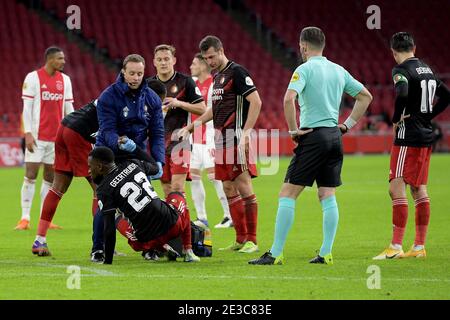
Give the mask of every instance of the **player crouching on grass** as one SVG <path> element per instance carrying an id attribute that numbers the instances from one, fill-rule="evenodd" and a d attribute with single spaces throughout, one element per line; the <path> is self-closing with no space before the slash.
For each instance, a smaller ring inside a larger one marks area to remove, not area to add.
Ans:
<path id="1" fill-rule="evenodd" d="M 98 147 L 91 151 L 88 160 L 91 175 L 97 187 L 97 195 L 99 202 L 99 206 L 104 216 L 104 233 L 105 255 L 104 264 L 112 264 L 116 238 L 115 215 L 116 211 L 124 216 L 129 221 L 131 229 L 125 219 L 121 220 L 117 227 L 122 234 L 126 233 L 130 244 L 134 249 L 138 247 L 146 251 L 156 250 L 161 251 L 172 250 L 166 245 L 168 241 L 180 236 L 182 238 L 184 262 L 197 262 L 201 260 L 192 252 L 191 235 L 191 227 L 189 214 L 186 208 L 186 201 L 180 193 L 174 192 L 169 194 L 165 202 L 158 197 L 147 177 L 153 173 L 154 168 L 150 163 L 136 160 L 128 160 L 116 164 L 114 160 L 114 154 L 108 147 Z"/>

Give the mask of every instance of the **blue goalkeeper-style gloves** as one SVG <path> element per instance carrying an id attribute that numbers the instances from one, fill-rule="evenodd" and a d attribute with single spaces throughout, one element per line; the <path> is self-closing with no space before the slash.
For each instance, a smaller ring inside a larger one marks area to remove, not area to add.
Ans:
<path id="1" fill-rule="evenodd" d="M 132 139 L 126 138 L 125 139 L 125 143 L 119 143 L 119 146 L 118 144 L 119 149 L 125 151 L 129 152 L 133 152 L 136 148 L 136 144 L 135 143 Z"/>
<path id="2" fill-rule="evenodd" d="M 158 173 L 149 177 L 151 180 L 155 180 L 160 179 L 163 173 L 162 163 L 160 162 L 156 162 L 157 165 L 159 170 Z"/>

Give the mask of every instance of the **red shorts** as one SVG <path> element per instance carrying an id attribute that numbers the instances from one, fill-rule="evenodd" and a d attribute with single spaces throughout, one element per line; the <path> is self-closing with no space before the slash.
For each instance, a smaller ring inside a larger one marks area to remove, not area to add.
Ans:
<path id="1" fill-rule="evenodd" d="M 190 227 L 190 221 L 188 222 L 180 215 L 176 223 L 169 229 L 167 233 L 147 242 L 140 242 L 136 240 L 132 239 L 128 239 L 128 244 L 136 251 L 146 251 L 154 249 L 161 251 L 163 251 L 163 245 L 168 243 L 169 241 L 182 235 L 186 228 Z M 130 226 L 127 232 L 131 234 L 134 230 Z"/>
<path id="2" fill-rule="evenodd" d="M 171 240 L 180 236 L 182 240 L 183 245 L 190 247 L 191 245 L 191 224 L 189 212 L 186 207 L 186 202 L 183 196 L 170 194 L 166 202 L 172 204 L 179 214 L 177 221 L 166 233 L 156 238 L 146 242 L 140 242 L 130 237 L 134 232 L 133 228 L 129 225 L 125 235 L 128 239 L 129 245 L 136 251 L 145 251 L 154 249 L 163 251 L 163 245 L 167 244 Z M 175 197 L 175 202 L 171 201 Z M 179 206 L 182 201 L 183 205 Z"/>
<path id="3" fill-rule="evenodd" d="M 393 145 L 391 151 L 389 180 L 402 177 L 406 184 L 417 187 L 421 185 L 426 185 L 427 183 L 429 166 L 432 149 L 431 147 L 419 147 L 399 146 Z"/>
<path id="4" fill-rule="evenodd" d="M 170 183 L 173 175 L 178 174 L 187 174 L 186 180 L 189 181 L 191 180 L 189 173 L 190 169 L 190 151 L 182 149 L 177 152 L 172 152 L 171 156 L 166 154 L 165 159 L 165 164 L 163 168 L 163 174 L 161 178 L 160 177 L 161 182 L 166 183 Z"/>
<path id="5" fill-rule="evenodd" d="M 92 145 L 87 141 L 78 133 L 71 129 L 61 124 L 58 129 L 55 144 L 55 158 L 54 167 L 55 171 L 67 172 L 71 173 L 76 177 L 89 177 L 88 158 L 89 153 L 92 149 Z"/>
<path id="6" fill-rule="evenodd" d="M 248 151 L 244 153 L 239 151 L 237 146 L 232 147 L 224 149 L 215 149 L 215 179 L 223 181 L 233 181 L 241 174 L 247 170 L 252 178 L 259 176 L 258 175 L 256 165 L 256 156 L 250 155 Z"/>

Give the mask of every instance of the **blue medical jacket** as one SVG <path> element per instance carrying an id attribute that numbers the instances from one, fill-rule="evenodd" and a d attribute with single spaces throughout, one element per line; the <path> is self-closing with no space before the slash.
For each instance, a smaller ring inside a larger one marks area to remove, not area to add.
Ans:
<path id="1" fill-rule="evenodd" d="M 97 113 L 99 124 L 99 129 L 96 141 L 96 146 L 106 146 L 113 150 L 116 154 L 118 150 L 118 136 L 126 136 L 134 141 L 140 147 L 145 150 L 147 146 L 147 137 L 149 137 L 151 155 L 155 160 L 164 164 L 165 157 L 164 134 L 164 121 L 162 111 L 162 104 L 158 95 L 151 89 L 147 85 L 145 79 L 137 90 L 131 90 L 125 81 L 121 73 L 117 78 L 116 82 L 104 90 L 98 99 L 97 108 Z"/>

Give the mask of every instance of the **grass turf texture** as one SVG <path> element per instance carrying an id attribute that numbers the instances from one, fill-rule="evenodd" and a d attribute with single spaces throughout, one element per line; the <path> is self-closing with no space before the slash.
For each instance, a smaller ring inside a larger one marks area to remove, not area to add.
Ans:
<path id="1" fill-rule="evenodd" d="M 1 169 L 0 197 L 2 218 L 0 222 L 0 299 L 242 299 L 450 299 L 450 276 L 448 248 L 450 237 L 448 230 L 448 208 L 450 189 L 449 155 L 434 154 L 431 161 L 428 190 L 431 198 L 431 219 L 426 247 L 428 256 L 425 260 L 412 259 L 377 261 L 371 259 L 388 245 L 391 238 L 391 204 L 388 194 L 387 176 L 389 169 L 389 156 L 346 156 L 342 176 L 344 184 L 338 189 L 337 198 L 340 214 L 340 221 L 333 252 L 335 262 L 333 266 L 308 264 L 308 260 L 316 255 L 322 241 L 322 215 L 315 188 L 307 188 L 297 201 L 296 217 L 285 247 L 286 264 L 282 266 L 251 266 L 246 263 L 270 248 L 273 236 L 278 194 L 289 159 L 281 159 L 278 175 L 262 176 L 253 181 L 259 204 L 258 233 L 260 252 L 253 254 L 217 251 L 219 247 L 226 246 L 234 240 L 234 231 L 230 229 L 212 229 L 214 252 L 213 258 L 203 258 L 200 263 L 148 262 L 130 248 L 118 233 L 116 249 L 128 255 L 124 257 L 116 257 L 112 266 L 92 264 L 89 260 L 92 219 L 90 211 L 92 192 L 84 179 L 76 179 L 60 203 L 54 222 L 62 226 L 64 230 L 49 230 L 47 238 L 52 257 L 38 257 L 30 254 L 38 222 L 39 193 L 40 181 L 36 188 L 35 202 L 32 211 L 32 228 L 27 231 L 12 231 L 20 216 L 20 190 L 24 172 L 23 168 Z M 207 195 L 207 209 L 211 226 L 222 219 L 222 210 L 212 185 L 203 177 Z M 70 274 L 66 272 L 69 264 L 81 267 L 80 290 L 69 290 L 66 284 Z M 366 271 L 370 265 L 379 266 L 381 274 L 381 289 L 367 289 L 367 278 L 372 275 Z M 414 238 L 414 209 L 412 200 L 408 194 L 410 206 L 409 219 L 404 244 L 405 251 L 411 246 Z M 188 188 L 188 200 L 191 210 L 191 218 L 195 220 L 195 212 Z M 155 187 L 161 196 L 160 183 L 156 182 Z"/>

